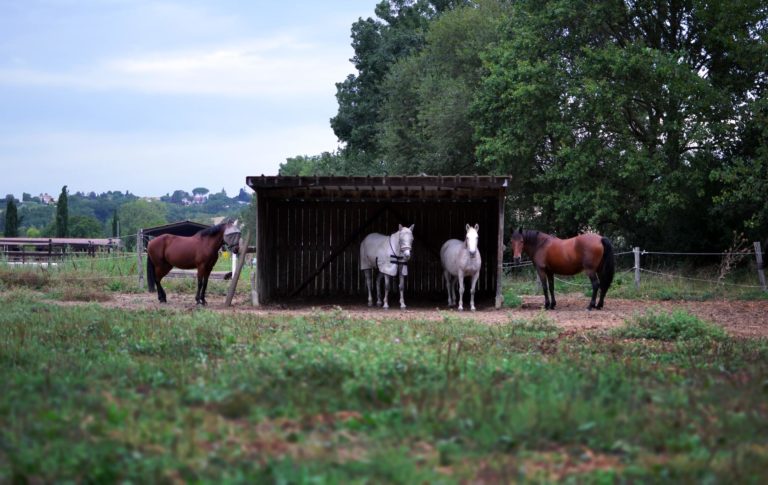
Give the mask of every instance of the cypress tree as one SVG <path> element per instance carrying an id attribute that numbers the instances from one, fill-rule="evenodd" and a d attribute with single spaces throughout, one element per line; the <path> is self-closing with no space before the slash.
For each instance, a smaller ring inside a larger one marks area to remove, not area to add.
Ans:
<path id="1" fill-rule="evenodd" d="M 68 212 L 67 189 L 66 184 L 62 189 L 62 190 L 57 202 L 56 223 L 56 232 L 55 230 L 56 237 L 68 237 L 69 232 L 68 229 Z"/>
<path id="2" fill-rule="evenodd" d="M 6 207 L 4 237 L 18 237 L 18 219 L 17 208 L 14 201 L 13 197 L 8 197 Z"/>
<path id="3" fill-rule="evenodd" d="M 115 237 L 119 237 L 119 222 L 117 210 L 118 209 L 114 209 L 112 223 L 112 236 Z"/>

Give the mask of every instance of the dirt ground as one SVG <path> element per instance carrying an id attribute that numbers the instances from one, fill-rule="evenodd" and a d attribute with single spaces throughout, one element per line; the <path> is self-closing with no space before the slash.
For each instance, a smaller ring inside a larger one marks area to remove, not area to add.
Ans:
<path id="1" fill-rule="evenodd" d="M 721 325 L 732 335 L 743 337 L 768 337 L 768 300 L 746 301 L 715 300 L 702 302 L 684 301 L 654 301 L 607 298 L 604 310 L 586 311 L 588 300 L 581 294 L 559 294 L 556 310 L 546 312 L 546 316 L 562 328 L 589 331 L 603 330 L 619 326 L 628 318 L 637 313 L 643 313 L 650 308 L 668 311 L 682 309 L 704 320 Z M 496 311 L 490 301 L 478 302 L 478 312 L 450 310 L 444 302 L 418 302 L 401 311 L 396 301 L 391 309 L 369 308 L 365 303 L 349 302 L 336 306 L 319 302 L 284 305 L 269 305 L 257 308 L 251 306 L 249 298 L 244 295 L 235 299 L 232 307 L 224 307 L 224 297 L 211 295 L 208 299 L 208 308 L 215 311 L 243 313 L 267 316 L 292 315 L 307 315 L 319 311 L 331 311 L 339 308 L 353 318 L 381 320 L 392 319 L 440 320 L 449 315 L 491 324 L 506 322 L 512 319 L 530 319 L 543 311 L 543 296 L 524 296 L 522 308 L 516 309 L 505 308 Z M 194 294 L 169 294 L 169 303 L 162 305 L 158 303 L 154 294 L 142 294 L 118 294 L 111 301 L 101 302 L 103 306 L 123 308 L 170 308 L 182 310 L 195 309 Z"/>

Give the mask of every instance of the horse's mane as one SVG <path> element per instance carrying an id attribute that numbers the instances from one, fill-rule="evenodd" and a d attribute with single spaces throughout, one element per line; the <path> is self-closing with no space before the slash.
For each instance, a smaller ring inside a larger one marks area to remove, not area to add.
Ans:
<path id="1" fill-rule="evenodd" d="M 538 244 L 539 235 L 542 234 L 537 230 L 527 229 L 522 231 L 523 239 L 525 244 L 531 247 L 536 247 Z"/>
<path id="2" fill-rule="evenodd" d="M 225 226 L 229 223 L 227 220 L 215 225 L 199 231 L 196 235 L 203 236 L 213 236 L 224 230 Z"/>

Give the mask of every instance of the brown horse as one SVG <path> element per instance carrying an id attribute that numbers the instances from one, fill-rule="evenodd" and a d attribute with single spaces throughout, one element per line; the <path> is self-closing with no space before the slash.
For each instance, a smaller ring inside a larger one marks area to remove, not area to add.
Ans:
<path id="1" fill-rule="evenodd" d="M 515 262 L 519 262 L 522 252 L 526 253 L 533 262 L 543 287 L 545 299 L 545 309 L 554 309 L 556 305 L 554 290 L 554 275 L 573 275 L 585 270 L 592 284 L 592 295 L 588 310 L 603 308 L 605 295 L 612 282 L 615 271 L 613 248 L 609 240 L 597 234 L 585 234 L 564 240 L 535 230 L 524 230 L 520 229 L 512 233 L 510 242 Z M 595 303 L 598 289 L 600 290 L 599 302 Z M 547 291 L 551 294 L 551 302 Z"/>
<path id="2" fill-rule="evenodd" d="M 178 236 L 170 234 L 163 234 L 151 240 L 147 247 L 147 275 L 149 291 L 154 292 L 156 286 L 159 302 L 166 303 L 166 294 L 160 283 L 161 279 L 167 275 L 174 266 L 183 269 L 197 269 L 197 283 L 196 301 L 198 305 L 206 305 L 205 295 L 209 276 L 217 260 L 220 248 L 226 243 L 233 252 L 237 254 L 240 232 L 236 221 L 226 220 L 224 222 L 202 230 L 190 237 Z"/>

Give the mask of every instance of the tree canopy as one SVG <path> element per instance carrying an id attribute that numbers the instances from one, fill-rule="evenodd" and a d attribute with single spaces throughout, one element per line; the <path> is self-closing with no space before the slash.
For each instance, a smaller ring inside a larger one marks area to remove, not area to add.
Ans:
<path id="1" fill-rule="evenodd" d="M 376 5 L 376 19 L 362 19 L 352 25 L 353 62 L 358 72 L 337 85 L 338 113 L 330 122 L 343 147 L 338 153 L 291 158 L 281 166 L 281 174 L 510 174 L 512 181 L 508 205 L 515 224 L 527 224 L 567 236 L 591 228 L 639 245 L 686 248 L 725 247 L 735 230 L 760 238 L 768 224 L 768 127 L 768 103 L 764 100 L 768 68 L 768 0 L 608 0 L 597 2 L 562 0 L 487 0 L 442 2 L 386 0 Z"/>

